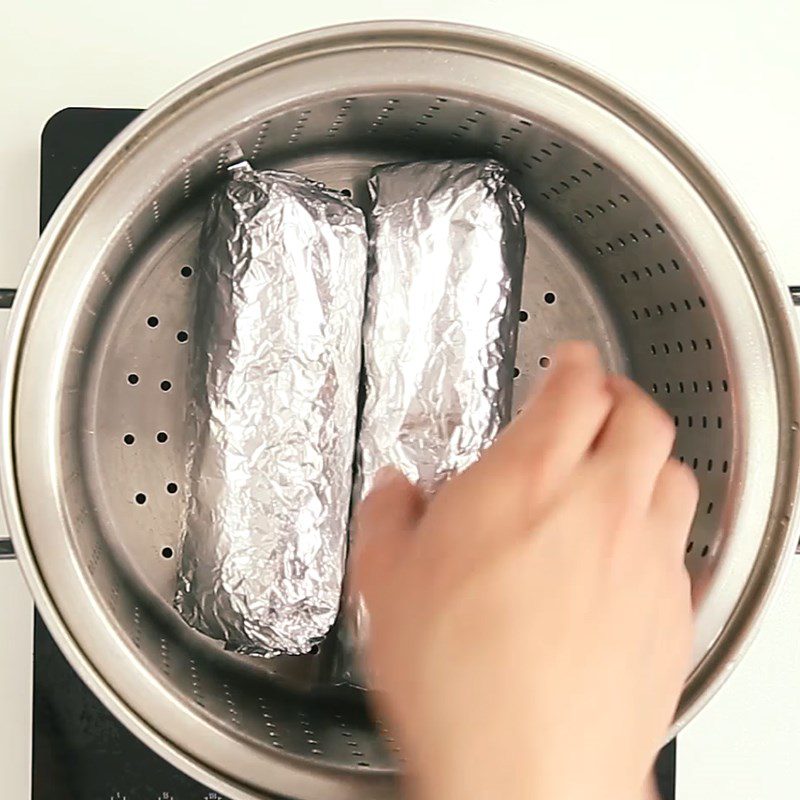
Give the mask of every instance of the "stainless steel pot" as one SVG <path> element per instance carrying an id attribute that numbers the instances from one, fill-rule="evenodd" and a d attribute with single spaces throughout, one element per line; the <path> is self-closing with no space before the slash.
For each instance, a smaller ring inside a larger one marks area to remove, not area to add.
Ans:
<path id="1" fill-rule="evenodd" d="M 698 604 L 694 664 L 674 727 L 683 726 L 725 679 L 751 636 L 793 547 L 793 509 L 798 490 L 799 355 L 790 300 L 749 221 L 707 166 L 663 123 L 624 92 L 563 57 L 509 36 L 442 24 L 372 23 L 302 34 L 240 55 L 185 84 L 141 116 L 101 154 L 64 201 L 41 239 L 19 292 L 3 358 L 1 424 L 3 501 L 15 548 L 41 613 L 74 667 L 109 708 L 135 733 L 174 764 L 234 798 L 372 798 L 392 795 L 396 763 L 391 742 L 369 721 L 359 697 L 335 691 L 321 681 L 325 655 L 267 661 L 227 654 L 183 625 L 171 609 L 182 494 L 166 488 L 183 477 L 185 383 L 198 227 L 206 196 L 240 149 L 257 164 L 292 168 L 363 197 L 368 168 L 389 159 L 491 154 L 507 162 L 528 203 L 528 242 L 516 398 L 523 397 L 554 342 L 565 337 L 593 339 L 611 367 L 626 370 L 655 394 L 676 418 L 678 454 L 696 470 L 703 492 L 687 555 Z"/>

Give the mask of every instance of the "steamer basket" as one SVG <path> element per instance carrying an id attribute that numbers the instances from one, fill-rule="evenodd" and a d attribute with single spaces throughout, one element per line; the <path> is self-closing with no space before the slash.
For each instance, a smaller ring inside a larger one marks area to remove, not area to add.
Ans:
<path id="1" fill-rule="evenodd" d="M 798 357 L 790 299 L 742 212 L 707 168 L 679 138 L 626 94 L 556 54 L 507 36 L 441 24 L 373 23 L 304 34 L 242 54 L 184 85 L 137 120 L 105 150 L 69 194 L 41 239 L 19 293 L 3 359 L 2 434 L 4 505 L 14 545 L 38 605 L 55 637 L 82 677 L 128 727 L 177 766 L 234 798 L 294 797 L 306 800 L 391 797 L 400 758 L 384 731 L 370 723 L 359 696 L 325 686 L 326 648 L 316 656 L 268 661 L 232 655 L 188 629 L 171 609 L 183 501 L 184 417 L 198 230 L 208 195 L 240 150 L 257 165 L 295 169 L 363 199 L 370 166 L 389 160 L 492 155 L 506 163 L 527 201 L 528 253 L 524 283 L 515 403 L 521 402 L 557 340 L 583 337 L 597 343 L 609 367 L 628 372 L 675 416 L 678 455 L 696 470 L 703 494 L 686 555 L 698 604 L 694 663 L 674 728 L 684 724 L 724 679 L 753 631 L 792 548 L 792 515 L 798 480 Z"/>

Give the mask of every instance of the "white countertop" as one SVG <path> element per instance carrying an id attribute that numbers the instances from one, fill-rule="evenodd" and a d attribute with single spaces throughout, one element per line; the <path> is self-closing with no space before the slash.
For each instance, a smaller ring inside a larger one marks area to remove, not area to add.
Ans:
<path id="1" fill-rule="evenodd" d="M 797 196 L 800 185 L 800 105 L 798 101 L 800 4 L 791 0 L 676 0 L 662 4 L 621 0 L 532 3 L 461 0 L 349 0 L 277 4 L 251 0 L 140 0 L 135 5 L 93 0 L 29 0 L 5 14 L 0 31 L 0 104 L 3 114 L 0 145 L 3 180 L 0 189 L 0 287 L 14 287 L 36 239 L 38 211 L 38 143 L 43 123 L 60 108 L 75 105 L 142 107 L 197 71 L 244 48 L 306 28 L 368 18 L 437 18 L 482 25 L 520 34 L 560 49 L 599 68 L 654 106 L 720 168 L 751 212 L 789 282 L 800 283 Z M 722 691 L 678 739 L 678 800 L 787 800 L 800 796 L 800 570 L 800 555 L 754 646 Z M 0 562 L 0 794 L 9 800 L 28 800 L 30 764 L 31 605 L 14 562 Z"/>

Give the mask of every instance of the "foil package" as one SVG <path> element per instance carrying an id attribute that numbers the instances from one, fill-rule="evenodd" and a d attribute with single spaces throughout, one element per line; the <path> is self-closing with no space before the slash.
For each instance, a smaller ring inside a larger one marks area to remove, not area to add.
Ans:
<path id="1" fill-rule="evenodd" d="M 450 475 L 465 470 L 494 439 L 511 414 L 512 386 L 525 248 L 523 200 L 502 166 L 494 160 L 424 162 L 376 167 L 369 184 L 373 205 L 371 217 L 371 263 L 363 334 L 366 396 L 358 442 L 356 500 L 365 497 L 379 468 L 390 464 L 431 493 Z M 353 663 L 369 621 L 359 598 L 350 598 L 350 627 L 345 626 L 341 680 L 359 684 Z"/>
<path id="2" fill-rule="evenodd" d="M 401 470 L 408 479 L 432 491 L 451 474 L 463 471 L 491 443 L 510 414 L 521 282 L 525 250 L 522 198 L 499 163 L 490 160 L 426 162 L 375 168 L 369 185 L 372 198 L 372 261 L 363 334 L 366 383 L 366 397 L 358 443 L 358 496 L 368 493 L 377 470 L 389 464 Z"/>
<path id="3" fill-rule="evenodd" d="M 363 213 L 338 193 L 290 172 L 255 171 L 244 163 L 232 169 L 232 179 L 213 196 L 201 233 L 198 294 L 188 413 L 189 433 L 188 502 L 174 606 L 191 626 L 237 652 L 267 656 L 307 653 L 326 634 L 336 617 L 340 602 L 346 546 L 361 357 L 360 344 L 367 261 L 367 238 Z"/>

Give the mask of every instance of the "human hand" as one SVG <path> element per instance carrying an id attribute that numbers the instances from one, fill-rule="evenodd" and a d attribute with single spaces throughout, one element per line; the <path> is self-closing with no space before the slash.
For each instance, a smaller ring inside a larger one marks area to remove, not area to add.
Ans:
<path id="1" fill-rule="evenodd" d="M 430 502 L 397 471 L 383 471 L 358 513 L 350 589 L 361 596 L 371 616 L 365 668 L 380 688 L 373 700 L 405 752 L 411 793 L 426 800 L 497 798 L 535 800 L 617 800 L 639 796 L 673 717 L 689 665 L 692 622 L 689 578 L 684 565 L 684 548 L 699 494 L 693 472 L 669 457 L 675 435 L 672 421 L 647 395 L 626 379 L 606 376 L 594 347 L 574 342 L 558 348 L 550 374 L 522 411 L 474 466 L 448 482 Z"/>

